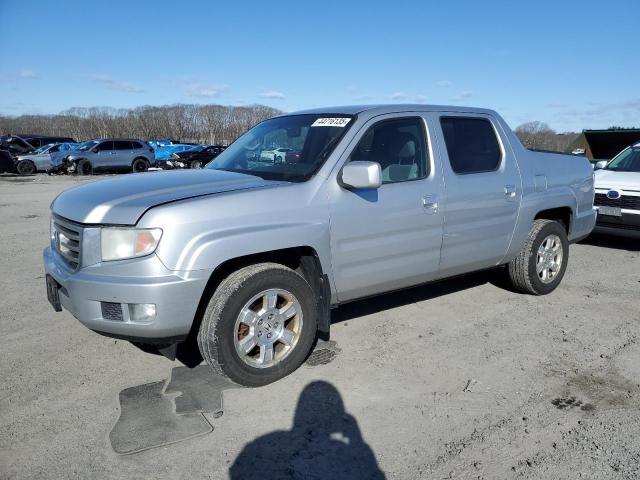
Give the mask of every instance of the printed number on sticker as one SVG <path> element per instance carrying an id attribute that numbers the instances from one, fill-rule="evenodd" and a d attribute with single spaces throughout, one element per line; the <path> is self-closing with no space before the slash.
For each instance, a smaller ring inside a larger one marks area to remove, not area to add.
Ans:
<path id="1" fill-rule="evenodd" d="M 351 118 L 319 118 L 310 126 L 313 127 L 325 126 L 340 127 L 344 127 L 350 122 Z"/>

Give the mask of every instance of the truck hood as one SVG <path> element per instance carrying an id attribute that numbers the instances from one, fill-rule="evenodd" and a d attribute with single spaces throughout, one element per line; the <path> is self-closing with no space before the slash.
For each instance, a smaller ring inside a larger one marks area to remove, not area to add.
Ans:
<path id="1" fill-rule="evenodd" d="M 233 191 L 257 188 L 281 184 L 282 182 L 264 180 L 259 177 L 238 173 L 207 169 L 184 170 L 130 174 L 86 184 L 70 189 L 60 194 L 51 205 L 53 213 L 73 221 L 86 224 L 134 225 L 148 209 L 161 204 L 201 196 Z"/>
<path id="2" fill-rule="evenodd" d="M 616 171 L 603 169 L 595 171 L 595 188 L 600 189 L 620 188 L 621 189 L 640 191 L 640 172 L 618 172 Z"/>

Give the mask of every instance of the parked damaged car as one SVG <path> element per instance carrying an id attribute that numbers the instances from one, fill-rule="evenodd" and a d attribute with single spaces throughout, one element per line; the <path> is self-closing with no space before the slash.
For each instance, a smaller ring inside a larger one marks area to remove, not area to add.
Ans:
<path id="1" fill-rule="evenodd" d="M 220 145 L 211 145 L 207 146 L 199 146 L 180 152 L 176 152 L 172 154 L 169 160 L 165 161 L 162 167 L 166 169 L 182 168 L 199 169 L 203 167 L 208 163 L 219 155 L 227 147 Z"/>
<path id="2" fill-rule="evenodd" d="M 66 143 L 54 143 L 46 144 L 37 149 L 32 153 L 17 156 L 15 162 L 15 169 L 18 174 L 33 174 L 37 172 L 49 172 L 58 171 L 64 157 L 68 152 L 72 151 L 80 145 L 77 143 L 64 142 Z"/>
<path id="3" fill-rule="evenodd" d="M 13 173 L 15 170 L 15 166 L 13 157 L 10 153 L 8 149 L 0 146 L 0 173 Z"/>
<path id="4" fill-rule="evenodd" d="M 28 135 L 24 134 L 16 135 L 11 134 L 0 137 L 0 145 L 8 149 L 10 153 L 17 156 L 31 153 L 45 145 L 53 143 L 73 143 L 77 142 L 73 138 L 65 137 L 38 135 Z"/>

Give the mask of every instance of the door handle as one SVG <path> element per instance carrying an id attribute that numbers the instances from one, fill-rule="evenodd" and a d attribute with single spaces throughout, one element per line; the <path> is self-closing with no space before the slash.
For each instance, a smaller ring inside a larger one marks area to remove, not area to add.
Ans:
<path id="1" fill-rule="evenodd" d="M 514 199 L 516 196 L 516 189 L 515 185 L 505 185 L 504 189 L 504 193 L 507 198 L 510 199 Z"/>
<path id="2" fill-rule="evenodd" d="M 437 195 L 433 194 L 429 194 L 422 197 L 422 204 L 425 209 L 431 214 L 437 213 L 438 209 L 438 200 Z"/>

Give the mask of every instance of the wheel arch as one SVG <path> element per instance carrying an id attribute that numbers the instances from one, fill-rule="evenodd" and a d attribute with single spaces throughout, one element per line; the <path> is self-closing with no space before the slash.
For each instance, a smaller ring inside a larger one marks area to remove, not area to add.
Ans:
<path id="1" fill-rule="evenodd" d="M 573 222 L 574 217 L 574 213 L 572 208 L 568 206 L 559 207 L 542 210 L 535 215 L 534 220 L 543 219 L 557 221 L 563 225 L 568 235 L 570 233 Z"/>
<path id="2" fill-rule="evenodd" d="M 190 351 L 197 348 L 196 338 L 206 309 L 210 298 L 222 281 L 232 273 L 246 266 L 267 262 L 277 263 L 285 266 L 299 273 L 309 284 L 316 294 L 318 321 L 318 332 L 322 339 L 329 339 L 330 323 L 330 308 L 331 292 L 328 275 L 323 270 L 319 255 L 313 247 L 307 246 L 298 246 L 233 257 L 226 260 L 215 268 L 208 281 L 201 296 L 188 336 L 184 343 L 184 349 Z"/>

